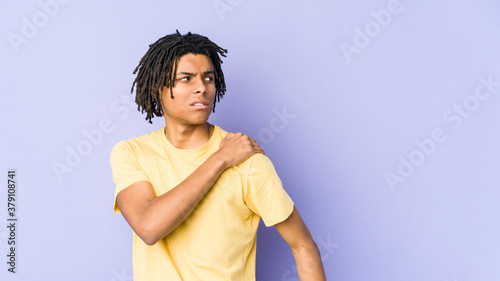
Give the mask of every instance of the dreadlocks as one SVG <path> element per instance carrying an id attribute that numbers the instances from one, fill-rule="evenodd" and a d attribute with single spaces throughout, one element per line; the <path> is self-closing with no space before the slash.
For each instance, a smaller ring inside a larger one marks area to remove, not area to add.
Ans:
<path id="1" fill-rule="evenodd" d="M 226 87 L 223 73 L 221 67 L 222 61 L 220 56 L 226 57 L 227 50 L 220 47 L 208 39 L 207 37 L 196 34 L 188 33 L 182 36 L 177 29 L 175 33 L 161 38 L 149 46 L 149 50 L 142 58 L 133 73 L 138 73 L 133 83 L 131 90 L 132 94 L 136 85 L 136 96 L 135 100 L 141 113 L 146 112 L 147 115 L 145 119 L 152 123 L 151 119 L 155 116 L 159 117 L 163 116 L 163 112 L 160 101 L 160 92 L 164 86 L 170 89 L 170 97 L 174 98 L 172 91 L 176 77 L 177 67 L 179 58 L 188 53 L 206 55 L 210 60 L 214 68 L 216 93 L 214 101 L 213 113 L 215 111 L 215 105 L 225 93 Z"/>

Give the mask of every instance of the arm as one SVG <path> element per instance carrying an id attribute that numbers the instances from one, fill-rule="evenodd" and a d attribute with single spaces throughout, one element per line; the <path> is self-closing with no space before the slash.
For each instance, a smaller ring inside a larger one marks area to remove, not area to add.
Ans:
<path id="1" fill-rule="evenodd" d="M 149 182 L 138 182 L 122 190 L 117 196 L 117 204 L 124 217 L 137 235 L 148 245 L 153 245 L 172 231 L 188 216 L 210 189 L 222 172 L 227 168 L 238 164 L 256 153 L 264 153 L 254 139 L 240 133 L 235 134 L 229 133 L 222 141 L 218 151 L 212 155 L 199 167 L 181 183 L 163 195 L 156 197 L 153 188 Z"/>
<path id="2" fill-rule="evenodd" d="M 285 241 L 289 244 L 296 262 L 297 270 L 299 277 L 301 281 L 312 280 L 326 280 L 326 278 L 319 250 L 312 238 L 310 233 L 307 227 L 301 218 L 295 206 L 292 214 L 284 221 L 275 225 L 275 227 Z"/>

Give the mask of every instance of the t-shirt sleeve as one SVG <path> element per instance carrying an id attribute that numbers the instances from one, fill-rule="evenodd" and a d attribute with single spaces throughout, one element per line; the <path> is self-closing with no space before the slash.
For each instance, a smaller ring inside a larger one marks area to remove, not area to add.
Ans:
<path id="1" fill-rule="evenodd" d="M 137 158 L 130 146 L 130 145 L 123 141 L 115 145 L 111 151 L 110 160 L 111 167 L 113 175 L 113 180 L 116 185 L 114 197 L 114 212 L 121 213 L 117 205 L 116 198 L 119 192 L 133 184 L 142 181 L 150 181 L 149 178 L 142 168 L 137 160 Z"/>
<path id="2" fill-rule="evenodd" d="M 250 165 L 248 177 L 248 189 L 246 197 L 246 204 L 256 214 L 260 215 L 266 226 L 269 227 L 286 220 L 293 211 L 294 203 L 284 189 L 281 181 L 277 174 L 273 165 L 269 158 L 262 154 L 255 154 L 250 160 L 252 161 Z"/>

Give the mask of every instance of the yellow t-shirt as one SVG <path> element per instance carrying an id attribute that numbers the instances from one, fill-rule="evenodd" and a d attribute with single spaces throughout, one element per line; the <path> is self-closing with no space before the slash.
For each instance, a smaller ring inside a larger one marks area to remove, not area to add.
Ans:
<path id="1" fill-rule="evenodd" d="M 197 280 L 234 280 L 243 281 L 255 279 L 256 234 L 261 216 L 266 226 L 270 226 L 286 220 L 293 210 L 293 202 L 283 188 L 280 180 L 270 160 L 262 154 L 256 154 L 240 164 L 224 171 L 211 189 L 187 218 L 173 231 L 154 245 L 148 246 L 133 232 L 133 264 L 135 281 L 176 280 L 192 281 Z M 111 151 L 111 163 L 113 174 L 113 179 L 116 184 L 114 210 L 120 212 L 116 202 L 116 195 L 122 190 L 139 181 L 147 181 L 151 183 L 157 196 L 162 195 L 180 183 L 218 149 L 221 141 L 227 133 L 216 125 L 213 134 L 205 146 L 195 149 L 179 149 L 173 146 L 164 135 L 164 128 L 142 136 L 118 143 Z"/>

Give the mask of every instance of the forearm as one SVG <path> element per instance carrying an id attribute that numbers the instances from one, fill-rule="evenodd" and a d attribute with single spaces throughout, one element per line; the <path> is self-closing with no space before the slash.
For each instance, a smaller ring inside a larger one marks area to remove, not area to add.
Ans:
<path id="1" fill-rule="evenodd" d="M 218 151 L 213 154 L 180 184 L 160 196 L 156 196 L 154 189 L 150 182 L 144 181 L 135 183 L 119 192 L 116 199 L 119 208 L 125 218 L 134 231 L 146 244 L 153 245 L 171 232 L 181 223 L 185 220 L 207 193 L 225 169 L 238 164 L 256 153 L 264 153 L 254 139 L 240 133 L 228 133 L 222 140 Z"/>
<path id="2" fill-rule="evenodd" d="M 316 244 L 313 242 L 309 245 L 305 245 L 294 250 L 292 250 L 296 262 L 297 270 L 298 274 L 301 281 L 322 281 L 326 280 L 326 278 L 319 250 Z"/>
<path id="3" fill-rule="evenodd" d="M 186 218 L 194 209 L 210 189 L 221 174 L 228 166 L 224 160 L 219 154 L 216 153 L 211 156 L 190 175 L 178 185 L 163 195 L 153 198 L 148 202 L 143 214 L 143 218 L 141 223 L 143 232 L 141 237 L 147 244 L 153 244 L 167 235 L 186 219 Z"/>

